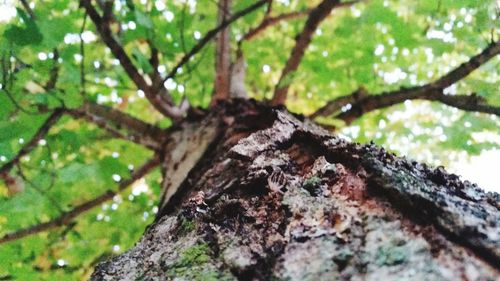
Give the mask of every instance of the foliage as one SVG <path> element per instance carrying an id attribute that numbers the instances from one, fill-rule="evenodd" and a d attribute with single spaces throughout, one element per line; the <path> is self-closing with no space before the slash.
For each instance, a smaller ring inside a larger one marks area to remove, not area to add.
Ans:
<path id="1" fill-rule="evenodd" d="M 362 86 L 374 93 L 422 84 L 438 78 L 483 49 L 494 36 L 498 41 L 499 15 L 496 1 L 459 0 L 420 1 L 371 0 L 335 10 L 317 31 L 297 72 L 293 73 L 287 104 L 292 111 L 310 114 L 330 100 L 350 93 Z M 0 2 L 0 11 L 15 11 L 15 16 L 0 22 L 0 68 L 0 162 L 11 160 L 48 117 L 47 111 L 58 107 L 77 108 L 87 100 L 114 107 L 143 120 L 162 127 L 169 127 L 172 122 L 154 110 L 101 40 L 94 26 L 76 1 L 35 1 L 30 2 L 33 15 L 20 5 L 14 10 L 11 1 Z M 53 218 L 77 204 L 93 198 L 109 189 L 115 190 L 117 183 L 152 155 L 151 151 L 130 142 L 115 139 L 96 126 L 64 116 L 11 173 L 26 179 L 24 192 L 10 197 L 6 184 L 0 182 L 0 235 Z M 71 280 L 88 277 L 97 262 L 132 246 L 155 215 L 159 191 L 160 172 L 156 171 L 111 201 L 78 218 L 76 222 L 55 230 L 0 245 L 0 279 L 31 280 Z M 340 126 L 339 133 L 358 142 L 374 141 L 404 155 L 435 164 L 448 164 L 464 154 L 471 155 L 500 145 L 496 133 L 500 124 L 497 117 L 463 111 L 431 102 L 413 101 L 366 114 L 349 126 L 330 118 L 319 119 Z M 216 1 L 115 0 L 112 30 L 138 69 L 145 74 L 152 70 L 150 44 L 161 53 L 158 71 L 164 75 L 214 26 L 217 13 Z M 304 17 L 275 24 L 252 41 L 243 42 L 242 49 L 248 65 L 246 83 L 250 95 L 257 99 L 270 98 L 291 48 L 304 23 Z M 193 106 L 208 106 L 213 88 L 214 68 L 214 47 L 210 43 L 164 84 L 178 104 L 185 96 Z M 496 106 L 500 106 L 498 56 L 448 90 L 459 93 L 474 92 Z M 231 24 L 232 35 L 238 39 L 259 23 L 266 11 L 263 7 Z M 278 14 L 307 9 L 320 1 L 275 0 L 273 13 Z M 56 85 L 51 89 L 45 89 L 55 65 L 59 67 Z M 233 11 L 242 10 L 254 1 L 235 1 Z"/>

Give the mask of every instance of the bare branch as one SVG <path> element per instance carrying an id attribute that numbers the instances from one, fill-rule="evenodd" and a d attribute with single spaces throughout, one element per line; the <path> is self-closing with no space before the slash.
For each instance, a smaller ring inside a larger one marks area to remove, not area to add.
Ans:
<path id="1" fill-rule="evenodd" d="M 218 33 L 216 38 L 215 65 L 214 96 L 213 94 L 211 103 L 214 104 L 219 100 L 224 100 L 229 98 L 230 80 L 230 67 L 231 63 L 230 50 L 230 28 L 227 26 Z M 218 25 L 226 21 L 230 18 L 231 0 L 219 0 Z"/>
<path id="2" fill-rule="evenodd" d="M 348 104 L 353 104 L 365 98 L 368 94 L 364 88 L 360 87 L 359 89 L 349 95 L 339 97 L 334 100 L 330 101 L 322 107 L 308 117 L 313 119 L 320 116 L 329 116 L 339 111 Z"/>
<path id="3" fill-rule="evenodd" d="M 30 16 L 31 19 L 35 19 L 36 18 L 34 13 L 32 9 L 29 5 L 27 1 L 25 0 L 20 0 L 21 3 L 23 7 L 27 12 Z"/>
<path id="4" fill-rule="evenodd" d="M 115 57 L 115 58 L 119 60 L 121 65 L 127 74 L 138 88 L 144 91 L 146 97 L 157 110 L 166 116 L 175 119 L 179 119 L 182 114 L 174 105 L 170 103 L 166 96 L 168 95 L 166 89 L 160 93 L 160 89 L 154 90 L 146 81 L 140 73 L 122 47 L 113 36 L 108 23 L 105 19 L 110 19 L 109 15 L 105 18 L 101 17 L 91 3 L 91 0 L 81 0 L 80 3 L 84 8 L 86 12 L 95 25 L 103 41 L 109 48 Z M 163 82 L 159 85 L 163 86 Z"/>
<path id="5" fill-rule="evenodd" d="M 259 25 L 249 30 L 240 40 L 237 44 L 241 44 L 244 41 L 250 41 L 256 37 L 261 33 L 265 31 L 270 27 L 284 21 L 296 19 L 309 15 L 312 9 L 308 9 L 301 11 L 296 11 L 288 13 L 284 13 L 273 17 L 267 16 L 261 21 Z M 357 1 L 343 2 L 338 4 L 336 8 L 345 7 L 349 7 L 355 4 L 360 2 L 360 0 L 355 0 Z"/>
<path id="6" fill-rule="evenodd" d="M 281 14 L 276 16 L 265 16 L 259 25 L 251 29 L 240 39 L 239 44 L 244 41 L 250 41 L 263 32 L 269 28 L 283 21 L 291 20 L 300 18 L 309 15 L 313 8 L 309 8 L 302 11 L 297 11 L 286 13 Z M 337 7 L 348 7 L 361 1 L 357 0 L 356 1 L 344 2 L 338 4 Z"/>
<path id="7" fill-rule="evenodd" d="M 467 76 L 482 65 L 495 56 L 500 53 L 500 41 L 495 42 L 491 42 L 482 52 L 477 55 L 473 57 L 468 61 L 463 63 L 459 66 L 444 76 L 429 85 L 429 88 L 438 89 L 443 89 L 466 77 Z"/>
<path id="8" fill-rule="evenodd" d="M 176 74 L 179 68 L 180 68 L 185 64 L 207 44 L 221 31 L 235 21 L 240 18 L 254 11 L 258 8 L 265 4 L 269 0 L 261 0 L 240 11 L 239 11 L 233 15 L 226 21 L 224 21 L 219 25 L 213 29 L 207 32 L 204 37 L 200 39 L 196 45 L 187 53 L 181 59 L 167 75 L 162 82 L 164 82 L 169 79 L 173 78 Z"/>
<path id="9" fill-rule="evenodd" d="M 113 37 L 110 29 L 108 25 L 98 13 L 96 9 L 92 5 L 90 0 L 82 0 L 80 3 L 85 9 L 88 15 L 95 24 L 96 28 L 105 44 L 109 47 L 114 56 L 117 58 L 127 74 L 132 80 L 138 88 L 144 91 L 149 89 L 147 83 L 134 65 L 131 59 L 126 53 L 123 48 Z"/>
<path id="10" fill-rule="evenodd" d="M 287 61 L 275 90 L 271 103 L 273 105 L 281 105 L 285 103 L 290 82 L 294 73 L 297 69 L 304 55 L 306 49 L 310 43 L 315 30 L 324 19 L 329 15 L 333 8 L 339 5 L 339 0 L 323 0 L 320 4 L 311 11 L 302 31 L 297 37 L 295 45 Z"/>
<path id="11" fill-rule="evenodd" d="M 444 95 L 445 94 L 437 96 L 436 100 L 442 103 L 465 111 L 469 111 L 485 113 L 500 116 L 500 108 L 492 105 L 487 104 L 486 100 L 482 97 L 475 94 L 467 95 L 456 95 L 458 96 Z"/>
<path id="12" fill-rule="evenodd" d="M 97 197 L 93 199 L 80 204 L 68 211 L 63 213 L 59 216 L 47 222 L 35 225 L 4 235 L 0 240 L 0 244 L 16 240 L 45 231 L 71 223 L 75 218 L 108 200 L 112 199 L 115 195 L 124 190 L 130 185 L 147 174 L 148 173 L 159 164 L 159 157 L 156 156 L 148 161 L 142 166 L 131 174 L 130 178 L 120 182 L 117 190 L 109 190 Z"/>
<path id="13" fill-rule="evenodd" d="M 480 53 L 470 59 L 437 80 L 428 84 L 421 86 L 409 88 L 403 88 L 399 90 L 382 93 L 378 95 L 370 95 L 366 93 L 360 94 L 359 90 L 350 95 L 346 96 L 340 97 L 328 103 L 309 117 L 327 116 L 337 114 L 335 118 L 341 119 L 349 123 L 365 113 L 378 109 L 388 107 L 409 100 L 420 99 L 440 102 L 463 110 L 487 113 L 499 115 L 499 108 L 491 105 L 488 105 L 484 99 L 475 95 L 470 95 L 448 96 L 443 93 L 444 89 L 463 79 L 473 71 L 500 53 L 500 41 L 492 43 Z M 351 105 L 349 109 L 339 113 L 342 107 L 346 106 L 347 104 Z"/>
<path id="14" fill-rule="evenodd" d="M 156 150 L 160 149 L 162 141 L 164 138 L 163 130 L 151 124 L 145 122 L 121 111 L 114 108 L 90 102 L 86 102 L 79 109 L 71 109 L 67 111 L 71 116 L 78 118 L 83 118 L 95 124 L 104 129 L 116 137 L 131 141 L 145 146 L 151 149 Z M 127 133 L 125 134 L 121 132 L 124 128 Z"/>
<path id="15" fill-rule="evenodd" d="M 40 140 L 47 134 L 50 129 L 62 116 L 65 113 L 77 118 L 83 118 L 99 126 L 115 137 L 135 142 L 154 150 L 159 150 L 165 135 L 161 129 L 113 108 L 89 102 L 87 102 L 78 109 L 69 109 L 59 108 L 55 109 L 33 136 L 19 151 L 12 159 L 0 167 L 0 175 L 8 173 L 19 162 L 21 158 L 31 152 L 37 145 Z M 120 129 L 126 129 L 130 134 L 123 134 Z"/>
<path id="16" fill-rule="evenodd" d="M 20 159 L 36 147 L 38 141 L 44 137 L 48 131 L 60 118 L 65 113 L 77 118 L 82 118 L 90 122 L 95 124 L 109 133 L 114 137 L 123 139 L 137 143 L 153 150 L 157 150 L 161 149 L 161 144 L 165 136 L 163 130 L 153 125 L 136 118 L 114 108 L 90 102 L 85 102 L 80 108 L 74 109 L 56 108 L 34 135 L 18 153 L 15 157 L 1 167 L 0 168 L 0 174 L 8 172 L 12 167 L 18 163 Z M 125 129 L 125 133 L 121 132 Z"/>
<path id="17" fill-rule="evenodd" d="M 268 0 L 268 3 L 266 11 L 264 17 L 267 17 L 272 13 L 273 9 L 273 0 Z"/>
<path id="18" fill-rule="evenodd" d="M 282 21 L 290 20 L 299 18 L 308 15 L 312 9 L 308 9 L 303 11 L 296 11 L 288 13 L 284 13 L 273 17 L 265 17 L 258 26 L 249 30 L 241 39 L 240 42 L 245 41 L 249 41 L 255 38 L 259 34 L 266 30 L 268 28 Z"/>
<path id="19" fill-rule="evenodd" d="M 153 45 L 153 43 L 148 40 L 149 47 L 150 45 L 151 47 L 151 56 L 149 60 L 149 62 L 151 65 L 153 70 L 151 75 L 154 77 L 156 76 L 160 76 L 159 71 L 158 73 L 159 59 L 159 52 L 157 48 Z"/>

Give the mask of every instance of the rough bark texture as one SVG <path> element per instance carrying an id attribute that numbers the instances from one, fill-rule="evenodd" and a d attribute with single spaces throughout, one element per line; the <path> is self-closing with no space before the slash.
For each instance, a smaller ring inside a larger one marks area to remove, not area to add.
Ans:
<path id="1" fill-rule="evenodd" d="M 187 177 L 169 193 L 173 195 L 134 248 L 98 266 L 92 277 L 95 280 L 498 280 L 500 259 L 500 195 L 492 193 L 485 193 L 476 186 L 445 172 L 443 168 L 431 169 L 425 165 L 399 158 L 374 145 L 362 145 L 346 142 L 332 135 L 299 116 L 295 116 L 281 109 L 266 107 L 252 102 L 234 101 L 219 106 L 200 121 L 185 121 L 177 130 L 212 124 L 216 130 L 199 161 L 183 167 L 188 170 Z"/>

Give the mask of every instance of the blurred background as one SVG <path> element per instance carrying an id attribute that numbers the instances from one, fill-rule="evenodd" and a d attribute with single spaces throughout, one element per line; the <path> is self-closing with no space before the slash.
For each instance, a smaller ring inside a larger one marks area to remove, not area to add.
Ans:
<path id="1" fill-rule="evenodd" d="M 308 115 L 337 97 L 349 94 L 362 87 L 371 94 L 425 84 L 437 79 L 478 53 L 494 40 L 499 40 L 500 22 L 500 2 L 493 0 L 397 0 L 368 0 L 334 10 L 317 30 L 290 87 L 287 105 L 291 111 Z M 12 158 L 49 115 L 37 113 L 36 109 L 57 107 L 61 102 L 75 109 L 86 99 L 117 108 L 141 119 L 165 128 L 171 125 L 170 120 L 152 110 L 142 91 L 136 89 L 110 51 L 101 41 L 95 27 L 75 0 L 22 1 L 0 0 L 0 54 L 2 74 L 0 85 L 0 165 Z M 112 138 L 96 126 L 64 116 L 31 153 L 23 158 L 13 174 L 23 182 L 23 191 L 14 195 L 7 185 L 0 183 L 0 235 L 48 220 L 74 205 L 94 197 L 114 186 L 152 154 L 149 150 L 129 142 Z M 499 119 L 496 115 L 464 111 L 435 102 L 408 100 L 395 106 L 366 113 L 349 124 L 328 116 L 317 117 L 316 121 L 349 140 L 364 143 L 372 141 L 397 154 L 436 166 L 440 165 L 487 190 L 500 192 L 499 176 L 500 148 Z M 78 218 L 77 222 L 52 231 L 0 245 L 0 280 L 75 280 L 87 278 L 98 261 L 131 248 L 154 217 L 159 193 L 160 173 L 155 171 L 112 200 Z M 114 0 L 112 29 L 138 68 L 146 74 L 151 66 L 148 62 L 149 42 L 153 42 L 161 54 L 158 72 L 163 75 L 217 23 L 217 0 Z M 298 16 L 277 23 L 250 40 L 242 41 L 241 46 L 246 63 L 245 87 L 250 96 L 259 100 L 270 98 L 294 43 L 294 36 L 301 31 L 306 17 Z M 214 70 L 214 44 L 209 44 L 179 70 L 175 79 L 168 79 L 164 84 L 178 104 L 185 97 L 195 106 L 207 107 L 213 90 Z M 464 79 L 444 90 L 450 95 L 475 93 L 495 106 L 500 106 L 500 56 L 496 56 Z M 264 8 L 243 17 L 231 25 L 231 36 L 238 41 L 261 22 L 265 12 Z M 275 0 L 272 15 L 306 11 L 321 1 Z M 56 86 L 47 92 L 40 85 L 49 79 L 55 62 L 60 68 Z M 239 11 L 255 2 L 248 0 L 233 2 L 233 11 Z"/>

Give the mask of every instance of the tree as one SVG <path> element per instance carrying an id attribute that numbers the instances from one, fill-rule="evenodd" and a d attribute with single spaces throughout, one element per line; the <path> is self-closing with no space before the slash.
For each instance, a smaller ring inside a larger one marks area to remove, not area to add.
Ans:
<path id="1" fill-rule="evenodd" d="M 428 118 L 417 121 L 438 129 L 439 150 L 465 150 L 472 154 L 497 144 L 486 141 L 472 145 L 474 132 L 495 131 L 498 125 L 498 64 L 494 61 L 500 51 L 497 2 L 451 1 L 412 3 L 381 1 L 239 1 L 221 0 L 217 2 L 109 1 L 82 0 L 77 2 L 20 2 L 16 17 L 2 26 L 2 94 L 1 175 L 5 186 L 0 218 L 1 259 L 8 261 L 2 279 L 23 279 L 89 276 L 94 266 L 138 239 L 145 226 L 130 216 L 156 217 L 135 248 L 97 266 L 92 278 L 164 279 L 171 276 L 186 279 L 290 279 L 294 280 L 341 279 L 373 279 L 403 277 L 417 280 L 498 279 L 500 215 L 498 193 L 487 193 L 443 169 L 400 158 L 372 144 L 362 145 L 339 139 L 312 122 L 336 131 L 352 123 L 364 130 L 392 120 L 388 116 L 410 100 L 430 100 L 446 124 L 452 107 L 461 111 L 451 119 L 470 128 L 465 130 L 448 126 L 446 135 Z M 132 185 L 134 190 L 126 197 L 119 195 Z M 300 111 L 303 115 L 290 114 L 287 110 Z M 216 26 L 207 30 L 207 21 Z M 268 34 L 270 28 L 282 31 Z"/>

